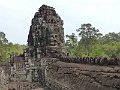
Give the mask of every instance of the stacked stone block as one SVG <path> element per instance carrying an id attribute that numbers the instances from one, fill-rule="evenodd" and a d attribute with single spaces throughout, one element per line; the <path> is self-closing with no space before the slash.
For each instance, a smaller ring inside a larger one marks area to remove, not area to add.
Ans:
<path id="1" fill-rule="evenodd" d="M 32 20 L 28 37 L 28 44 L 30 53 L 30 57 L 31 55 L 35 60 L 40 58 L 47 57 L 51 57 L 55 54 L 61 54 L 62 52 L 64 41 L 64 33 L 63 22 L 60 17 L 56 12 L 54 8 L 46 5 L 42 5 L 39 9 L 38 12 L 36 12 L 33 19 Z"/>

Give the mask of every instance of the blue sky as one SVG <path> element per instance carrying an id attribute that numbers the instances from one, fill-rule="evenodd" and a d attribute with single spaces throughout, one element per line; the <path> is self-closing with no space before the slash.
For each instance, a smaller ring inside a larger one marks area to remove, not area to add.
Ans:
<path id="1" fill-rule="evenodd" d="M 76 32 L 76 28 L 77 29 L 84 23 L 90 23 L 95 27 L 100 30 L 101 33 L 105 34 L 111 32 L 120 32 L 120 0 L 0 0 L 0 31 L 1 31 L 5 32 L 6 36 L 10 42 L 22 44 L 27 44 L 27 37 L 29 30 L 30 24 L 31 26 L 31 21 L 35 13 L 36 12 L 37 12 L 39 7 L 43 4 L 45 4 L 54 7 L 56 11 L 64 21 L 64 26 L 65 34 L 71 34 L 72 32 Z M 77 36 L 77 33 L 76 34 Z"/>

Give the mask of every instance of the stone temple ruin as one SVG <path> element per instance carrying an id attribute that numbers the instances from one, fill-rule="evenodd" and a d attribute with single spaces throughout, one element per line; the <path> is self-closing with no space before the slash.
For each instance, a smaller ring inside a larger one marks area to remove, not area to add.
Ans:
<path id="1" fill-rule="evenodd" d="M 31 23 L 33 24 L 30 27 L 30 31 L 28 37 L 28 43 L 30 55 L 31 56 L 35 59 L 38 59 L 44 57 L 51 57 L 56 54 L 61 54 L 62 52 L 62 50 L 64 42 L 64 33 L 63 22 L 60 17 L 56 12 L 54 8 L 52 7 L 48 7 L 50 6 L 43 5 L 43 6 L 39 8 L 38 12 L 35 13 L 34 18 L 33 18 Z"/>
<path id="2" fill-rule="evenodd" d="M 1 62 L 0 65 L 0 90 L 120 90 L 120 62 L 119 58 L 110 59 L 104 58 L 98 57 L 100 58 L 94 58 L 82 57 L 84 58 L 76 57 L 72 58 L 72 57 L 67 56 L 65 51 L 63 47 L 64 45 L 64 34 L 63 21 L 60 17 L 56 12 L 54 8 L 43 4 L 35 14 L 33 19 L 32 19 L 29 33 L 28 38 L 28 46 L 29 47 L 24 50 L 24 54 L 21 56 L 14 56 L 16 55 L 11 56 L 11 59 L 9 63 L 5 63 Z"/>

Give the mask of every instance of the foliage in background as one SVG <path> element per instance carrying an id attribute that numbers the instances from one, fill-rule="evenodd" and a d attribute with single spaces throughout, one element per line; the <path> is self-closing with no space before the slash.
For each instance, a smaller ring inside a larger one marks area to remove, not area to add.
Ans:
<path id="1" fill-rule="evenodd" d="M 86 57 L 107 57 L 109 58 L 120 57 L 120 33 L 116 33 L 114 32 L 103 35 L 102 34 L 99 30 L 94 27 L 89 23 L 85 24 L 82 24 L 80 28 L 76 30 L 78 32 L 78 36 L 81 38 L 78 40 L 77 41 L 77 36 L 76 35 L 72 33 L 72 35 L 67 35 L 66 38 L 68 38 L 65 44 L 66 48 L 68 52 L 71 56 Z M 73 41 L 75 41 L 76 39 L 76 42 Z"/>
<path id="2" fill-rule="evenodd" d="M 94 27 L 89 23 L 85 24 L 82 24 L 80 28 L 76 30 L 78 32 L 79 40 L 78 38 L 75 34 L 75 33 L 70 34 L 72 35 L 66 35 L 67 41 L 66 39 L 65 47 L 68 52 L 70 56 L 85 57 L 107 57 L 109 58 L 120 57 L 120 31 L 119 33 L 111 32 L 107 34 L 103 35 L 102 34 L 99 30 Z M 4 32 L 0 32 L 0 61 L 9 61 L 10 55 L 14 55 L 12 54 L 18 55 L 23 54 L 23 50 L 27 47 L 26 45 L 14 44 L 12 42 L 8 42 L 7 37 L 6 39 L 5 34 Z"/>
<path id="3" fill-rule="evenodd" d="M 27 48 L 26 47 L 26 45 L 14 44 L 10 42 L 9 43 L 6 37 L 5 38 L 5 33 L 4 32 L 0 32 L 0 61 L 9 61 L 10 55 L 14 55 L 12 54 L 18 55 L 23 54 L 23 49 Z"/>

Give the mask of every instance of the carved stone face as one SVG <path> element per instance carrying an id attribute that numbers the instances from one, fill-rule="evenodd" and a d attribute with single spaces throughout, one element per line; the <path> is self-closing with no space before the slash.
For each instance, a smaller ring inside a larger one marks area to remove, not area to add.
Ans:
<path id="1" fill-rule="evenodd" d="M 27 43 L 33 47 L 35 51 L 30 52 L 32 53 L 37 52 L 38 55 L 39 53 L 40 52 L 36 51 L 36 47 L 40 47 L 39 48 L 41 51 L 40 55 L 43 56 L 45 56 L 42 54 L 52 54 L 50 53 L 54 54 L 51 52 L 58 53 L 56 52 L 60 53 L 64 42 L 64 35 L 63 22 L 60 17 L 56 12 L 54 9 L 54 8 L 48 6 L 44 6 L 40 7 L 40 8 L 38 12 L 37 12 L 32 20 L 32 25 L 30 29 L 31 31 L 30 35 L 31 33 L 32 40 L 29 36 L 29 42 Z M 34 54 L 33 55 L 34 57 Z M 39 59 L 39 56 L 38 57 Z"/>
<path id="2" fill-rule="evenodd" d="M 50 35 L 48 39 L 49 39 L 49 45 L 52 46 L 58 46 L 58 40 L 57 42 L 58 38 L 58 35 L 57 34 L 54 34 Z"/>

